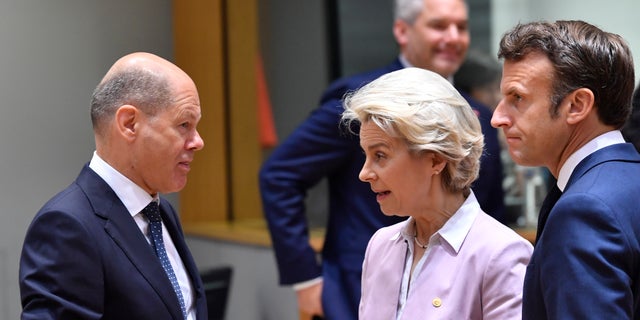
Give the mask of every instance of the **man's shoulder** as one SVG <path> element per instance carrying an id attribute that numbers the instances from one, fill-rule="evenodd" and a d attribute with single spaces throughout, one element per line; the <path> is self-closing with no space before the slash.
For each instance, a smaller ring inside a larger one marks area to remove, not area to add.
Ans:
<path id="1" fill-rule="evenodd" d="M 56 211 L 65 212 L 71 214 L 77 212 L 79 213 L 93 207 L 96 203 L 92 203 L 91 198 L 95 198 L 110 189 L 106 183 L 100 179 L 101 178 L 86 165 L 79 174 L 77 178 L 67 186 L 52 197 L 43 205 L 40 211 L 44 212 L 49 211 Z"/>
<path id="2" fill-rule="evenodd" d="M 592 153 L 580 162 L 576 167 L 570 178 L 569 184 L 572 184 L 573 181 L 578 182 L 579 178 L 586 176 L 602 180 L 617 179 L 621 176 L 629 180 L 627 184 L 636 183 L 640 183 L 640 156 L 631 143 L 617 143 L 598 150 Z"/>
<path id="3" fill-rule="evenodd" d="M 482 103 L 476 100 L 468 93 L 464 91 L 459 89 L 456 86 L 456 88 L 463 98 L 465 99 L 472 109 L 474 109 L 478 115 L 479 116 L 488 116 L 490 120 L 492 113 L 492 112 L 490 108 Z"/>
<path id="4" fill-rule="evenodd" d="M 391 63 L 380 68 L 365 71 L 340 78 L 332 82 L 325 91 L 325 96 L 333 92 L 339 92 L 343 93 L 351 90 L 355 90 L 361 87 L 383 75 L 393 71 L 399 70 L 403 67 L 397 59 Z"/>
<path id="5" fill-rule="evenodd" d="M 44 204 L 42 208 L 44 209 L 48 208 L 53 209 L 61 209 L 72 206 L 78 206 L 80 198 L 86 198 L 85 194 L 77 183 L 73 182 L 52 197 Z"/>
<path id="6" fill-rule="evenodd" d="M 347 81 L 358 84 L 359 83 L 367 83 L 372 81 L 385 74 L 398 70 L 402 69 L 402 66 L 399 61 L 395 61 L 383 67 L 358 73 L 344 78 Z"/>

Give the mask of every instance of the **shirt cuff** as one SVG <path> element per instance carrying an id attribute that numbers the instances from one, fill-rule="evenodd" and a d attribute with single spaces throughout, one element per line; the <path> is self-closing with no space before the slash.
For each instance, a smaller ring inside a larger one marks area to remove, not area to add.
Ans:
<path id="1" fill-rule="evenodd" d="M 292 286 L 295 291 L 299 291 L 300 290 L 305 289 L 323 281 L 323 279 L 322 277 L 318 277 L 313 279 L 298 283 L 297 283 Z"/>

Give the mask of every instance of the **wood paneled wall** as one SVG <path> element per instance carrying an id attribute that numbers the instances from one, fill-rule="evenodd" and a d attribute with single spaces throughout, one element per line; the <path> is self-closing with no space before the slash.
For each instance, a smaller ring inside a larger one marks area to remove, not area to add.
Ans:
<path id="1" fill-rule="evenodd" d="M 205 148 L 196 155 L 187 185 L 180 195 L 180 209 L 182 222 L 186 225 L 210 222 L 220 222 L 251 218 L 262 217 L 257 182 L 257 175 L 262 156 L 258 141 L 256 79 L 256 60 L 258 52 L 257 11 L 257 0 L 173 0 L 175 63 L 189 74 L 197 85 L 200 97 L 203 117 L 198 129 L 205 142 Z"/>

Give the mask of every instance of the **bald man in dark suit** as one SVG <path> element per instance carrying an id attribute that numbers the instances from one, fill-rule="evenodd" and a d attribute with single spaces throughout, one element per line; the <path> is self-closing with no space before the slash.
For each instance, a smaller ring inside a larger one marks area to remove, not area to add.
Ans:
<path id="1" fill-rule="evenodd" d="M 150 319 L 190 319 L 207 320 L 207 313 L 203 285 L 194 261 L 185 242 L 178 216 L 172 206 L 159 194 L 179 191 L 184 187 L 194 154 L 205 144 L 195 128 L 201 117 L 200 104 L 196 86 L 187 74 L 165 59 L 146 53 L 133 53 L 118 60 L 108 72 L 94 91 L 91 108 L 96 150 L 89 164 L 84 167 L 75 181 L 45 204 L 35 217 L 26 234 L 20 262 L 20 287 L 23 311 L 21 319 Z M 145 208 L 156 206 L 155 215 Z"/>

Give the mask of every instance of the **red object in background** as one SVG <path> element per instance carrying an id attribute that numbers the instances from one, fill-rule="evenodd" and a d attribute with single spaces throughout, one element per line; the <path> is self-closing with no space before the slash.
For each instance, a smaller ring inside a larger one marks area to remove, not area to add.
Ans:
<path id="1" fill-rule="evenodd" d="M 275 127 L 271 105 L 265 73 L 262 59 L 260 55 L 258 55 L 256 65 L 257 95 L 258 104 L 259 138 L 260 144 L 263 149 L 275 147 L 278 141 Z"/>

